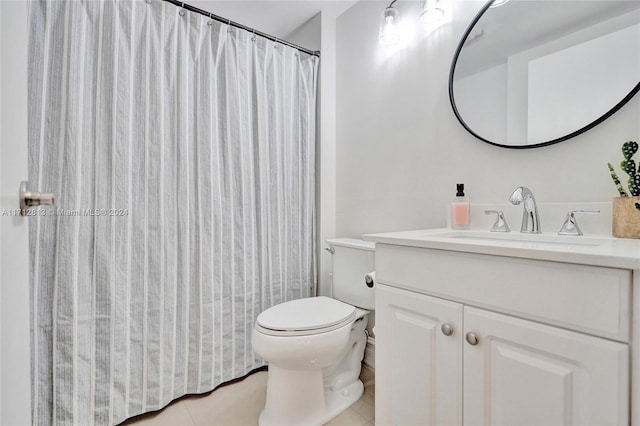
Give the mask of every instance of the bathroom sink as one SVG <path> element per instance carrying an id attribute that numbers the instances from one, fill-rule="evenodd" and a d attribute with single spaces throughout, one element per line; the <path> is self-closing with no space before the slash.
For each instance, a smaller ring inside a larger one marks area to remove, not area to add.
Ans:
<path id="1" fill-rule="evenodd" d="M 608 235 L 594 234 L 583 236 L 570 236 L 558 235 L 554 232 L 535 234 L 521 233 L 517 231 L 506 233 L 491 232 L 487 230 L 453 230 L 445 228 L 438 228 L 364 235 L 364 239 L 378 243 L 461 252 L 541 260 L 630 269 L 640 269 L 640 240 L 617 238 Z"/>
<path id="2" fill-rule="evenodd" d="M 612 239 L 604 237 L 600 238 L 595 238 L 580 236 L 563 236 L 552 234 L 531 234 L 515 232 L 503 233 L 480 231 L 449 231 L 440 233 L 433 233 L 425 235 L 431 238 L 442 238 L 462 240 L 483 241 L 496 243 L 505 242 L 523 243 L 566 246 L 600 246 Z"/>

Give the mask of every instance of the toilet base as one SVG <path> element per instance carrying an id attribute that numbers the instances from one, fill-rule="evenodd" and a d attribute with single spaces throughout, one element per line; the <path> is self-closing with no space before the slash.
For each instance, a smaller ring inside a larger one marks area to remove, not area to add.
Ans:
<path id="1" fill-rule="evenodd" d="M 313 377 L 314 373 L 311 373 L 307 379 L 311 379 L 307 385 L 288 389 L 276 396 L 272 394 L 278 402 L 274 401 L 266 406 L 271 409 L 264 409 L 261 413 L 258 422 L 259 426 L 320 426 L 326 423 L 344 411 L 356 402 L 362 395 L 364 391 L 364 384 L 359 380 L 339 390 L 334 391 L 326 390 L 322 396 L 313 395 L 320 389 L 312 383 L 322 384 L 321 377 Z M 288 396 L 289 391 L 297 393 L 296 397 Z M 269 400 L 269 388 L 266 393 Z M 286 401 L 287 406 L 281 405 Z"/>
<path id="2" fill-rule="evenodd" d="M 342 389 L 335 391 L 330 391 L 325 393 L 325 399 L 327 407 L 327 412 L 328 416 L 319 423 L 324 424 L 344 411 L 360 399 L 364 391 L 364 386 L 361 380 L 356 380 L 355 382 Z"/>
<path id="3" fill-rule="evenodd" d="M 253 329 L 252 342 L 255 352 L 269 362 L 265 407 L 259 416 L 259 426 L 321 426 L 347 409 L 360 398 L 365 388 L 359 378 L 366 340 L 367 311 L 359 310 L 355 322 L 339 329 L 311 336 L 282 337 L 265 335 Z"/>

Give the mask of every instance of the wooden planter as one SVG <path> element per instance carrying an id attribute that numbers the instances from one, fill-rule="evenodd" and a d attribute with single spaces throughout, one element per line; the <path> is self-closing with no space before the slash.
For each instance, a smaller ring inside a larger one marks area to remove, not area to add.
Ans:
<path id="1" fill-rule="evenodd" d="M 636 196 L 632 197 L 617 197 L 613 199 L 613 221 L 612 232 L 614 237 L 640 239 L 640 210 L 636 209 L 635 203 L 640 203 L 640 196 Z"/>

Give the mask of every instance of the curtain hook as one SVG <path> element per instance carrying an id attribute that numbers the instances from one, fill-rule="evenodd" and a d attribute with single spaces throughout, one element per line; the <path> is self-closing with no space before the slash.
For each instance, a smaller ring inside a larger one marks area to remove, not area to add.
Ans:
<path id="1" fill-rule="evenodd" d="M 255 42 L 256 40 L 256 31 L 254 27 L 252 30 L 252 34 L 253 33 L 251 40 Z"/>
<path id="2" fill-rule="evenodd" d="M 209 18 L 210 18 L 208 22 L 207 23 L 208 26 L 212 26 L 213 24 L 212 12 L 211 14 L 210 12 Z"/>
<path id="3" fill-rule="evenodd" d="M 228 27 L 227 32 L 230 33 L 231 33 L 232 30 L 231 25 L 231 21 L 232 20 L 228 19 Z"/>
<path id="4" fill-rule="evenodd" d="M 181 10 L 179 11 L 179 15 L 182 16 L 186 15 L 185 14 L 184 7 L 184 2 L 182 2 Z"/>
<path id="5" fill-rule="evenodd" d="M 278 38 L 276 37 L 273 38 L 275 39 L 274 42 L 275 40 L 274 48 L 276 48 L 277 50 L 278 46 Z"/>

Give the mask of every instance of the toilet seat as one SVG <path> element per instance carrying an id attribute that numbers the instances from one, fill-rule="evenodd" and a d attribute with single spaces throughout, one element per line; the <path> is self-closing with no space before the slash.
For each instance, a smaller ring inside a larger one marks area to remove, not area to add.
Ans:
<path id="1" fill-rule="evenodd" d="M 255 324 L 256 330 L 265 334 L 277 336 L 292 336 L 311 335 L 323 333 L 337 329 L 353 322 L 356 317 L 356 307 L 328 297 L 320 296 L 295 300 L 276 305 L 266 310 L 259 315 Z"/>

